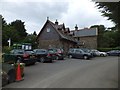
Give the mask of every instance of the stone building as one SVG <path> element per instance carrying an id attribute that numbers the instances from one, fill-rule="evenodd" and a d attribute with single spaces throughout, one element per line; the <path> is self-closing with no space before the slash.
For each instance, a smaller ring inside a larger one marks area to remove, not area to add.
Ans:
<path id="1" fill-rule="evenodd" d="M 70 29 L 65 27 L 64 22 L 63 24 L 59 24 L 59 23 L 56 19 L 55 23 L 51 22 L 48 18 L 47 20 L 40 31 L 37 37 L 38 47 L 38 48 L 42 48 L 46 49 L 51 48 L 63 48 L 66 53 L 69 49 L 69 48 L 84 47 L 88 48 L 92 48 L 96 49 L 97 47 L 97 40 L 98 32 L 97 28 L 90 28 L 78 29 L 77 25 L 75 26 L 75 30 L 70 30 Z"/>
<path id="2" fill-rule="evenodd" d="M 81 47 L 92 48 L 96 49 L 97 48 L 97 44 L 98 40 L 97 41 L 98 32 L 97 28 L 90 28 L 78 29 L 77 24 L 75 27 L 75 30 L 72 30 L 71 33 L 72 33 L 74 38 L 78 41 L 77 47 Z"/>
<path id="3" fill-rule="evenodd" d="M 69 48 L 74 47 L 75 47 L 75 46 L 77 43 L 75 39 L 74 39 L 70 33 L 70 29 L 69 28 L 65 28 L 64 22 L 63 24 L 59 24 L 59 23 L 56 19 L 55 23 L 51 22 L 48 18 L 47 20 L 39 33 L 37 37 L 38 47 L 38 48 L 42 48 L 46 49 L 51 48 L 63 48 L 65 52 L 67 52 Z"/>

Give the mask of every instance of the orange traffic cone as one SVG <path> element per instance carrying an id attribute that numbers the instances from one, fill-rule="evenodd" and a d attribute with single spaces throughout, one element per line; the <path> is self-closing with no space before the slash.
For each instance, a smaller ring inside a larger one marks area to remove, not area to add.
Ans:
<path id="1" fill-rule="evenodd" d="M 18 66 L 16 70 L 16 81 L 21 81 L 22 79 L 20 66 L 20 63 L 18 63 Z"/>

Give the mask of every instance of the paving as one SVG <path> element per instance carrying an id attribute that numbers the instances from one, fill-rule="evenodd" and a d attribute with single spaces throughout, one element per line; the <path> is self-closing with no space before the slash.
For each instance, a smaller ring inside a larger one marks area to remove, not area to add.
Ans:
<path id="1" fill-rule="evenodd" d="M 27 66 L 25 68 L 25 76 L 23 81 L 11 83 L 3 87 L 6 88 L 118 88 L 118 57 L 108 56 L 106 57 L 97 57 L 93 58 L 90 60 L 76 59 L 72 59 L 66 58 L 65 60 L 61 60 L 55 61 L 52 63 L 36 63 L 35 65 Z"/>

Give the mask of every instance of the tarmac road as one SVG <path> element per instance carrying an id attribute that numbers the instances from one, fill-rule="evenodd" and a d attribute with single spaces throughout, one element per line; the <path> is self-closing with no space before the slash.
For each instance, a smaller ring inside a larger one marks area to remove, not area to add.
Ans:
<path id="1" fill-rule="evenodd" d="M 92 60 L 74 59 L 69 59 L 56 61 L 53 63 L 37 63 L 34 65 L 25 67 L 25 76 L 23 81 L 17 82 L 12 83 L 5 86 L 5 88 L 118 88 L 118 57 L 115 57 L 110 56 L 106 57 L 97 57 L 90 59 Z"/>

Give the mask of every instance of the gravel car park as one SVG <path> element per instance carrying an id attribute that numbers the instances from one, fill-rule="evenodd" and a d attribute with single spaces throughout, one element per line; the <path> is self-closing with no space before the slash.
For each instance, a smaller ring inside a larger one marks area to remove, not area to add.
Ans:
<path id="1" fill-rule="evenodd" d="M 15 82 L 11 84 L 5 85 L 4 88 L 42 88 L 117 88 L 118 86 L 118 57 L 114 56 L 106 57 L 96 57 L 91 59 L 93 60 L 87 60 L 81 59 L 81 60 L 73 58 L 65 58 L 65 60 L 61 61 L 62 60 L 58 60 L 54 63 L 38 63 L 35 65 L 31 67 L 25 67 L 25 71 L 26 75 L 24 76 L 24 80 L 18 83 L 19 82 Z"/>

